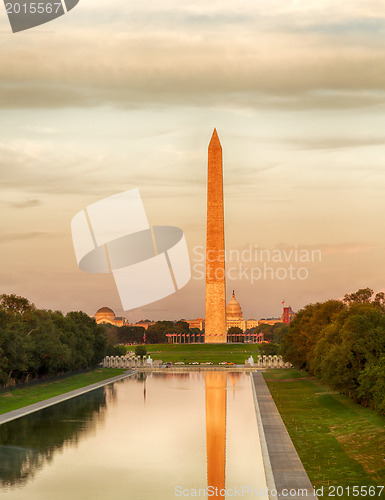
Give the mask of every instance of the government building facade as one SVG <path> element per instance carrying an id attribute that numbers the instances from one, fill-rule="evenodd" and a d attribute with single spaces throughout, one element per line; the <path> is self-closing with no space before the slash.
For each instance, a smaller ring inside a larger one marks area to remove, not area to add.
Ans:
<path id="1" fill-rule="evenodd" d="M 240 342 L 255 343 L 263 341 L 263 334 L 250 332 L 252 329 L 262 324 L 273 325 L 277 323 L 282 323 L 289 324 L 295 315 L 291 307 L 284 307 L 282 316 L 277 318 L 270 318 L 257 320 L 252 318 L 244 320 L 241 306 L 235 295 L 235 291 L 233 290 L 232 296 L 226 307 L 226 335 L 228 343 L 236 343 Z M 189 324 L 190 331 L 182 333 L 178 332 L 167 334 L 168 342 L 177 344 L 182 343 L 205 343 L 205 318 L 198 318 L 189 320 L 182 320 Z M 119 327 L 126 326 L 140 326 L 146 329 L 156 322 L 144 321 L 140 321 L 136 323 L 130 323 L 126 318 L 116 316 L 113 310 L 108 307 L 101 307 L 95 314 L 94 318 L 97 324 L 108 324 Z"/>

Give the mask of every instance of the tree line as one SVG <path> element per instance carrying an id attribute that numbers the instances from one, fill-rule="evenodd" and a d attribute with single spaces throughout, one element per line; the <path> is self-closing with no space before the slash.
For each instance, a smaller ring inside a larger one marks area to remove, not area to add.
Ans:
<path id="1" fill-rule="evenodd" d="M 111 325 L 105 325 L 105 332 L 108 339 L 108 355 L 120 355 L 119 349 L 113 348 L 111 346 L 117 346 L 117 344 L 140 344 L 144 343 L 149 344 L 167 343 L 168 341 L 167 334 L 178 333 L 176 334 L 191 333 L 201 333 L 197 328 L 190 329 L 188 323 L 182 320 L 178 321 L 158 321 L 153 324 L 148 326 L 147 330 L 141 326 L 126 326 L 118 327 Z"/>
<path id="2" fill-rule="evenodd" d="M 67 372 L 75 371 L 95 366 L 103 359 L 106 351 L 107 340 L 102 327 L 96 324 L 94 320 L 82 312 L 71 312 L 65 315 L 58 311 L 44 310 L 38 309 L 25 298 L 14 295 L 8 295 L 2 294 L 0 298 L 0 385 L 8 385 L 36 379 L 45 376 L 53 376 Z"/>
<path id="3" fill-rule="evenodd" d="M 375 294 L 369 287 L 344 296 L 344 300 L 331 300 L 321 303 L 309 304 L 297 313 L 283 337 L 280 347 L 284 359 L 300 369 L 304 369 L 336 390 L 347 395 L 357 402 L 385 414 L 385 296 L 383 292 Z"/>

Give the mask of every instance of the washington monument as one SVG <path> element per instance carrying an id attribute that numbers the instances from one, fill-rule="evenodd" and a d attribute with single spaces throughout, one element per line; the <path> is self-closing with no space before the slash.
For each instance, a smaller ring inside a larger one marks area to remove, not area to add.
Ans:
<path id="1" fill-rule="evenodd" d="M 226 343 L 227 339 L 226 322 L 225 270 L 224 254 L 225 256 L 224 231 L 223 179 L 222 164 L 222 148 L 215 128 L 208 149 L 208 168 L 207 191 L 207 227 L 206 250 L 206 287 L 205 310 L 205 343 Z"/>

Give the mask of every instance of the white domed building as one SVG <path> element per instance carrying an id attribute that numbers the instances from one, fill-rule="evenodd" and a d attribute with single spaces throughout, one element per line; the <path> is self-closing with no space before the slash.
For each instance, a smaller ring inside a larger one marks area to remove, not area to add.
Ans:
<path id="1" fill-rule="evenodd" d="M 243 318 L 242 311 L 240 304 L 236 299 L 234 289 L 233 291 L 232 298 L 228 303 L 226 309 L 227 330 L 232 327 L 236 327 L 240 328 L 243 333 L 246 329 L 246 322 Z"/>

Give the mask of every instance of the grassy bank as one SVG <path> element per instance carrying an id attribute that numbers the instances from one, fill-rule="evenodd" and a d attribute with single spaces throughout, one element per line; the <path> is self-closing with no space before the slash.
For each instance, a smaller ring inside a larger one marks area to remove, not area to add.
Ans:
<path id="1" fill-rule="evenodd" d="M 323 498 L 334 498 L 349 499 L 353 498 L 352 486 L 385 485 L 385 418 L 368 409 L 356 404 L 346 397 L 331 390 L 306 374 L 297 370 L 272 370 L 263 374 L 293 442 L 312 483 L 316 487 L 324 487 Z M 331 494 L 334 490 L 329 486 L 343 486 L 344 495 Z M 380 496 L 373 496 L 373 498 L 385 498 L 385 489 Z M 365 495 L 361 493 L 358 497 L 362 499 Z"/>
<path id="2" fill-rule="evenodd" d="M 181 361 L 187 364 L 191 362 L 210 362 L 217 364 L 224 361 L 239 364 L 244 364 L 245 360 L 251 355 L 256 356 L 260 347 L 256 344 L 168 344 L 145 345 L 147 350 L 153 359 L 160 359 L 164 362 L 176 362 Z"/>
<path id="3" fill-rule="evenodd" d="M 99 382 L 123 373 L 127 370 L 119 369 L 109 369 L 103 368 L 84 373 L 71 376 L 62 380 L 51 382 L 46 382 L 41 384 L 9 391 L 0 395 L 0 414 L 2 414 L 35 403 L 94 383 Z"/>

